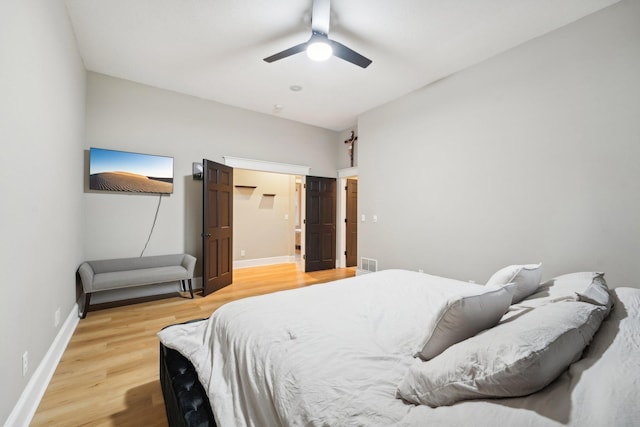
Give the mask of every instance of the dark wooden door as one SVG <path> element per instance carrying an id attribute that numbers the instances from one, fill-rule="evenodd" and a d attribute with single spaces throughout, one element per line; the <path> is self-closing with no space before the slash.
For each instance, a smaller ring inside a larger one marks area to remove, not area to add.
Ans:
<path id="1" fill-rule="evenodd" d="M 345 220 L 346 224 L 346 267 L 357 266 L 357 236 L 358 216 L 357 205 L 358 183 L 357 179 L 347 179 L 346 193 L 346 216 Z"/>
<path id="2" fill-rule="evenodd" d="M 233 168 L 204 159 L 203 164 L 203 261 L 203 295 L 207 295 L 232 283 L 232 257 L 233 189 Z"/>
<path id="3" fill-rule="evenodd" d="M 305 258 L 305 271 L 315 271 L 335 268 L 336 244 L 336 178 L 330 178 L 306 176 L 306 183 Z"/>

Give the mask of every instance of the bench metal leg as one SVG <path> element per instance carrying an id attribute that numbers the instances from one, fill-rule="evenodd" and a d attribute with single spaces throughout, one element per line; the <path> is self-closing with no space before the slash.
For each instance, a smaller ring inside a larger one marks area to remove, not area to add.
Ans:
<path id="1" fill-rule="evenodd" d="M 89 308 L 91 296 L 92 293 L 85 293 L 85 297 L 84 306 L 80 314 L 80 318 L 82 319 L 86 318 L 86 315 L 89 310 Z"/>
<path id="2" fill-rule="evenodd" d="M 192 284 L 192 279 L 183 279 L 185 280 L 180 280 L 181 291 L 186 292 L 187 285 L 188 283 L 188 286 L 190 294 L 190 298 L 193 299 L 194 297 L 193 289 Z"/>

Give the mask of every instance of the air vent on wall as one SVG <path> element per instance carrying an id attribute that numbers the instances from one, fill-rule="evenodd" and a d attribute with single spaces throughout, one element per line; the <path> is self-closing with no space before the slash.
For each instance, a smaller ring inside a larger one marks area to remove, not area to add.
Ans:
<path id="1" fill-rule="evenodd" d="M 376 259 L 361 257 L 360 267 L 357 272 L 357 274 L 362 274 L 376 272 L 377 270 L 377 263 L 378 263 Z"/>

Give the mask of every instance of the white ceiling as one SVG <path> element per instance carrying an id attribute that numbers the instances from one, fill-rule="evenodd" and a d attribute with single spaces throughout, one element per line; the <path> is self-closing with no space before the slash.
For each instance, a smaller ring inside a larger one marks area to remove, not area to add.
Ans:
<path id="1" fill-rule="evenodd" d="M 311 0 L 66 0 L 81 55 L 88 70 L 333 130 L 343 130 L 355 124 L 358 115 L 428 84 L 619 1 L 612 0 L 335 0 L 331 2 L 331 24 L 329 37 L 346 45 L 374 61 L 365 70 L 335 57 L 323 63 L 313 62 L 303 53 L 269 64 L 263 58 L 307 40 L 310 35 Z M 290 91 L 292 85 L 302 86 L 301 92 Z M 283 107 L 278 113 L 275 105 Z"/>

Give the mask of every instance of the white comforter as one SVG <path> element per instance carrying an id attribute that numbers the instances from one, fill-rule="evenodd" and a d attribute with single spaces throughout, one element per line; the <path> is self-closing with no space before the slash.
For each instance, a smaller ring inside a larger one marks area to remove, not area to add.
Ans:
<path id="1" fill-rule="evenodd" d="M 236 426 L 470 426 L 627 426 L 640 425 L 640 336 L 640 289 L 620 288 L 615 290 L 616 299 L 613 313 L 602 325 L 585 356 L 556 381 L 540 392 L 521 398 L 467 401 L 446 407 L 433 408 L 408 404 L 396 398 L 396 389 L 410 364 L 421 362 L 414 357 L 424 338 L 424 328 L 437 308 L 451 296 L 478 285 L 409 271 L 389 270 L 311 287 L 240 300 L 222 306 L 206 321 L 166 328 L 158 335 L 165 346 L 178 350 L 193 363 L 210 400 L 219 427 Z"/>

